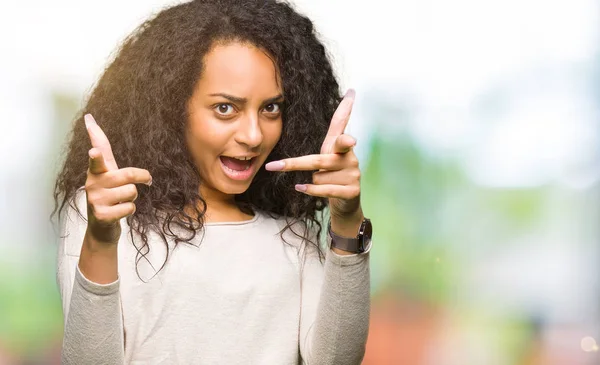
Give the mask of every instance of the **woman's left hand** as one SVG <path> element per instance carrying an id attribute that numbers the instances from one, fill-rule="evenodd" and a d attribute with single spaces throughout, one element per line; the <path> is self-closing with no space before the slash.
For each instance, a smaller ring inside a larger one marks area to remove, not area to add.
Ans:
<path id="1" fill-rule="evenodd" d="M 363 218 L 360 202 L 360 175 L 359 162 L 353 150 L 357 140 L 344 132 L 349 120 L 355 95 L 354 90 L 350 89 L 332 117 L 331 124 L 321 148 L 320 154 L 310 155 L 270 162 L 264 167 L 270 171 L 316 171 L 313 175 L 312 184 L 300 184 L 295 186 L 296 190 L 309 195 L 329 198 L 329 203 L 332 222 L 332 230 L 342 236 L 355 237 Z"/>

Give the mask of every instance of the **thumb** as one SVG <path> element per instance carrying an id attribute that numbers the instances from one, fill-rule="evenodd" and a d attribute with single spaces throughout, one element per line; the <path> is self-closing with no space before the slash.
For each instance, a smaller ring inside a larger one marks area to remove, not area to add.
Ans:
<path id="1" fill-rule="evenodd" d="M 108 171 L 104 158 L 100 149 L 96 148 L 91 148 L 88 153 L 89 157 L 89 171 L 93 174 L 100 174 L 104 173 Z"/>

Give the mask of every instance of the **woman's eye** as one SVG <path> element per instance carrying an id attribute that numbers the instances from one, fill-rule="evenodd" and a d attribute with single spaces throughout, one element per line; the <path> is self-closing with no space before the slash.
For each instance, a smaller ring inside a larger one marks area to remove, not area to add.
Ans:
<path id="1" fill-rule="evenodd" d="M 268 105 L 263 109 L 268 113 L 278 113 L 280 110 L 280 105 L 276 103 L 273 103 Z"/>
<path id="2" fill-rule="evenodd" d="M 216 106 L 216 110 L 219 114 L 224 115 L 231 115 L 234 110 L 232 105 L 228 104 L 220 104 Z"/>

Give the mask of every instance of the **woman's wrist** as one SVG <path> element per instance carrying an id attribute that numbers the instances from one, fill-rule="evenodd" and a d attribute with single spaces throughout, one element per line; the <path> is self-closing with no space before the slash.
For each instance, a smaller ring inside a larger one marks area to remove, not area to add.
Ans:
<path id="1" fill-rule="evenodd" d="M 86 232 L 83 242 L 78 266 L 81 272 L 88 280 L 98 284 L 108 284 L 118 280 L 118 245 L 114 244 L 107 244 L 102 242 L 98 242 L 93 236 Z"/>
<path id="2" fill-rule="evenodd" d="M 364 216 L 361 208 L 360 207 L 353 213 L 348 215 L 340 216 L 333 213 L 331 215 L 331 229 L 336 235 L 349 238 L 353 238 L 357 237 L 360 227 L 364 219 Z M 331 248 L 336 253 L 340 255 L 346 255 L 355 254 L 355 252 L 351 252 L 338 249 L 339 248 Z"/>

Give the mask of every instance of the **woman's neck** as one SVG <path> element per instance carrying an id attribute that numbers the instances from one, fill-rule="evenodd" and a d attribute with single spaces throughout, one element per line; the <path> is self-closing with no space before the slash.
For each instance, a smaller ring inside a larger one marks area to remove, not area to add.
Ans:
<path id="1" fill-rule="evenodd" d="M 233 222 L 246 221 L 252 219 L 253 216 L 245 213 L 236 205 L 222 204 L 215 204 L 207 201 L 207 209 L 205 215 L 205 223 Z"/>
<path id="2" fill-rule="evenodd" d="M 221 193 L 206 189 L 201 189 L 200 193 L 206 204 L 206 211 L 204 219 L 206 223 L 234 222 L 250 220 L 253 216 L 243 212 L 239 207 L 235 200 L 235 196 Z"/>

